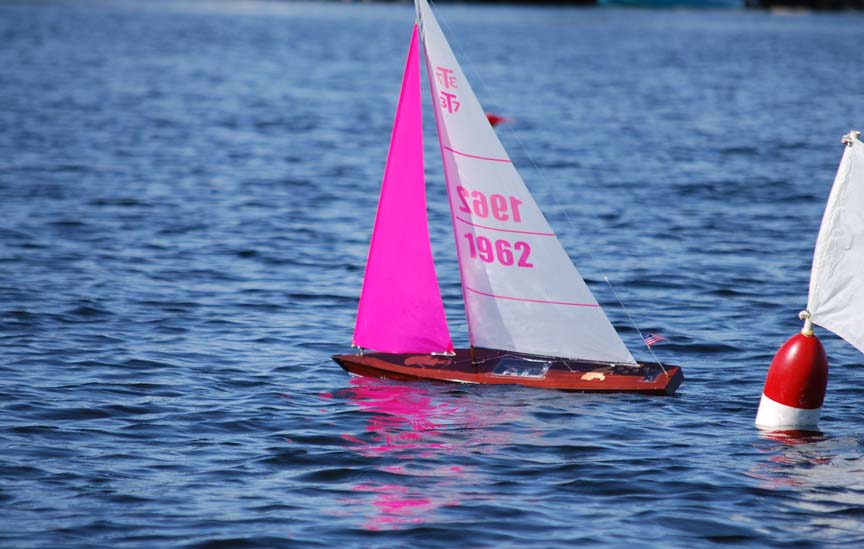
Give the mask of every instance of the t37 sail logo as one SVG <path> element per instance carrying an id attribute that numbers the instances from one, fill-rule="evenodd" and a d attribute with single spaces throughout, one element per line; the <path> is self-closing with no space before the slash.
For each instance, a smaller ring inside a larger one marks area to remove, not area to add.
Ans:
<path id="1" fill-rule="evenodd" d="M 453 70 L 440 66 L 436 66 L 435 75 L 438 85 L 445 88 L 439 92 L 439 100 L 441 108 L 451 114 L 457 112 L 461 105 L 455 92 L 458 87 L 456 77 Z"/>

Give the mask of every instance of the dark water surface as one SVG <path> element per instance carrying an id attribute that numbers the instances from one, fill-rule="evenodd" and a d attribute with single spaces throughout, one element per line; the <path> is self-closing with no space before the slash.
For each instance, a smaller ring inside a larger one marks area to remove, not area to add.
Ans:
<path id="1" fill-rule="evenodd" d="M 760 434 L 752 425 L 768 363 L 777 347 L 801 326 L 795 315 L 806 302 L 810 260 L 822 211 L 842 150 L 840 135 L 864 124 L 864 16 L 852 15 L 647 11 L 442 6 L 438 14 L 485 107 L 516 119 L 499 133 L 553 225 L 632 350 L 645 359 L 634 331 L 602 277 L 608 276 L 641 329 L 664 334 L 671 342 L 654 347 L 659 359 L 684 366 L 687 378 L 677 397 L 603 396 L 529 390 L 351 379 L 328 356 L 347 350 L 413 13 L 411 6 L 254 2 L 68 2 L 0 3 L 0 547 L 261 547 L 298 546 L 690 547 L 725 543 L 796 548 L 864 544 L 864 358 L 852 347 L 822 331 L 833 369 L 819 436 L 784 440 Z M 467 343 L 437 145 L 427 134 L 433 246 L 455 343 Z"/>

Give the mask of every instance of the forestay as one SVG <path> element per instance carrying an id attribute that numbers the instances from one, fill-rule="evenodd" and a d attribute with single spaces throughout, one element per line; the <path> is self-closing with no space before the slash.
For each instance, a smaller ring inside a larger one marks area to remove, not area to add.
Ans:
<path id="1" fill-rule="evenodd" d="M 427 224 L 423 152 L 418 32 L 415 25 L 409 50 L 370 247 L 354 332 L 354 345 L 386 352 L 442 353 L 453 350 L 433 263 Z"/>
<path id="2" fill-rule="evenodd" d="M 864 323 L 861 319 L 864 308 L 864 144 L 854 134 L 847 137 L 849 145 L 845 148 L 823 217 L 814 254 L 809 291 L 808 307 L 812 322 L 834 332 L 864 353 Z"/>
<path id="3" fill-rule="evenodd" d="M 542 355 L 620 363 L 636 363 L 571 261 L 517 172 L 491 126 L 452 52 L 426 0 L 416 0 L 450 203 L 471 342 L 473 346 Z"/>

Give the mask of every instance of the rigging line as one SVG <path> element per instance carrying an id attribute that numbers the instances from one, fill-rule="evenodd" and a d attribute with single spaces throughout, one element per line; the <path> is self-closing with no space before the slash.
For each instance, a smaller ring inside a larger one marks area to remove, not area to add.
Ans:
<path id="1" fill-rule="evenodd" d="M 635 329 L 640 338 L 640 339 L 647 348 L 652 357 L 668 377 L 668 372 L 660 360 L 656 356 L 650 344 L 648 345 L 641 331 L 636 324 L 628 309 L 625 307 L 623 302 L 618 295 L 607 276 L 603 275 L 603 279 L 605 280 L 613 294 L 627 315 L 633 328 Z"/>
<path id="2" fill-rule="evenodd" d="M 562 212 L 569 227 L 574 228 L 576 224 L 559 198 L 554 187 L 549 181 L 544 172 L 537 164 L 512 124 L 508 124 L 507 129 L 516 140 L 544 186 L 548 190 L 558 209 Z M 591 250 L 590 246 L 586 246 L 583 238 L 579 237 L 582 250 L 587 253 L 592 264 L 597 266 L 604 280 L 607 284 L 624 312 L 630 320 L 631 326 L 635 329 L 644 345 L 642 334 L 629 311 L 620 298 L 608 277 L 603 271 L 601 264 Z M 437 8 L 435 8 L 436 16 L 441 25 L 446 28 L 449 37 L 459 51 L 460 58 L 466 60 L 465 65 L 472 66 L 473 62 L 470 55 L 462 46 L 457 36 L 443 18 L 437 17 Z M 476 81 L 479 81 L 480 87 L 485 93 L 489 89 L 481 75 L 475 72 Z M 650 346 L 646 345 L 652 357 L 662 367 L 665 374 L 665 369 L 656 356 Z M 430 1 L 430 9 L 432 9 L 432 2 Z M 576 231 L 577 235 L 582 233 Z"/>

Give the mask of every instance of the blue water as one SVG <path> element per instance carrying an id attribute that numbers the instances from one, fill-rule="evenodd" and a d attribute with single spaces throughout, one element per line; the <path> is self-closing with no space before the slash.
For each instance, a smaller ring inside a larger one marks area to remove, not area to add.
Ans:
<path id="1" fill-rule="evenodd" d="M 842 151 L 840 135 L 864 125 L 864 18 L 860 14 L 652 11 L 442 6 L 438 14 L 485 108 L 512 118 L 498 133 L 580 269 L 637 357 L 649 358 L 604 277 L 608 277 L 639 328 L 669 338 L 654 348 L 659 360 L 682 365 L 687 378 L 675 398 L 602 395 L 351 379 L 328 356 L 349 350 L 353 319 L 413 14 L 409 5 L 218 2 L 70 2 L 0 2 L 0 547 L 548 547 L 861 546 L 864 536 L 864 356 L 830 334 L 820 331 L 833 367 L 819 435 L 785 439 L 760 434 L 752 425 L 768 364 L 776 348 L 801 326 L 795 315 L 806 303 L 810 258 L 825 201 Z M 427 135 L 431 233 L 455 343 L 467 344 L 437 146 Z"/>

